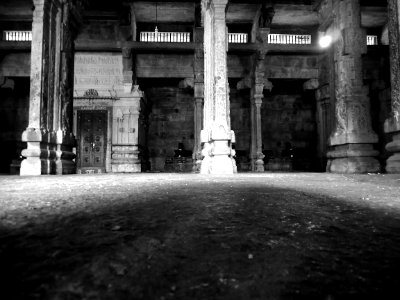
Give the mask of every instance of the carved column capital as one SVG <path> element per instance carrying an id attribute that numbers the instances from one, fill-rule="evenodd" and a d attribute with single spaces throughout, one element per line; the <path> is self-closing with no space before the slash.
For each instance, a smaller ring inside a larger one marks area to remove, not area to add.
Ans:
<path id="1" fill-rule="evenodd" d="M 194 78 L 192 77 L 187 77 L 189 78 L 185 78 L 179 82 L 178 87 L 183 89 L 188 88 L 192 88 L 193 90 L 194 86 Z"/>
<path id="2" fill-rule="evenodd" d="M 252 86 L 252 80 L 250 76 L 247 76 L 245 77 L 239 81 L 238 82 L 236 86 L 237 89 L 240 90 L 248 88 L 251 88 Z"/>

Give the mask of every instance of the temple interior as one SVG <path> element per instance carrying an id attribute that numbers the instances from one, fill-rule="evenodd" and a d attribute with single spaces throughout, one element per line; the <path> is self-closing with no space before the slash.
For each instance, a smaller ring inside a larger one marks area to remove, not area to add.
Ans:
<path id="1" fill-rule="evenodd" d="M 0 8 L 0 142 L 2 149 L 0 173 L 28 175 L 81 173 L 178 172 L 223 173 L 285 171 L 360 173 L 399 172 L 399 96 L 396 88 L 398 75 L 399 29 L 396 1 L 360 0 L 283 0 L 177 1 L 84 0 L 68 1 L 46 0 L 1 1 Z M 233 165 L 224 170 L 223 161 Z"/>
<path id="2" fill-rule="evenodd" d="M 219 299 L 224 300 L 273 299 L 396 299 L 400 279 L 400 0 L 15 0 L 0 0 L 0 299 L 153 299 L 158 300 Z"/>

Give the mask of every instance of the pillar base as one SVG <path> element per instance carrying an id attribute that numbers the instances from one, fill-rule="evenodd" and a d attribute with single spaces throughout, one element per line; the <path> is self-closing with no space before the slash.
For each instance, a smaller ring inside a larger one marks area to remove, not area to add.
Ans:
<path id="1" fill-rule="evenodd" d="M 393 136 L 393 141 L 389 143 L 386 145 L 386 149 L 390 152 L 395 153 L 387 159 L 386 163 L 386 167 L 385 169 L 387 173 L 391 173 L 394 174 L 400 173 L 400 132 L 396 132 Z"/>
<path id="2" fill-rule="evenodd" d="M 70 174 L 76 174 L 76 166 L 74 160 L 76 156 L 72 151 L 73 147 L 77 144 L 74 135 L 71 133 L 65 132 L 61 130 L 57 130 L 57 146 L 55 166 L 57 175 Z"/>
<path id="3" fill-rule="evenodd" d="M 230 149 L 228 145 L 229 141 L 225 140 L 216 140 L 212 142 L 205 143 L 202 153 L 204 157 L 201 163 L 200 172 L 202 174 L 232 174 L 237 173 L 236 161 L 233 157 L 234 155 L 234 151 Z"/>
<path id="4" fill-rule="evenodd" d="M 255 164 L 255 172 L 264 172 L 264 170 L 265 172 L 264 163 L 262 159 L 258 159 Z"/>
<path id="5" fill-rule="evenodd" d="M 119 145 L 112 147 L 112 158 L 111 169 L 113 173 L 137 173 L 141 172 L 141 161 L 139 158 L 139 153 L 138 146 L 130 145 Z"/>
<path id="6" fill-rule="evenodd" d="M 338 173 L 375 173 L 380 172 L 381 168 L 379 161 L 375 158 L 379 153 L 378 151 L 374 150 L 372 144 L 349 144 L 343 145 L 334 146 L 334 149 L 328 152 L 327 172 Z"/>
<path id="7" fill-rule="evenodd" d="M 201 152 L 197 152 L 192 155 L 193 160 L 193 165 L 192 172 L 195 173 L 200 173 L 201 168 L 202 158 Z"/>
<path id="8" fill-rule="evenodd" d="M 20 172 L 20 176 L 37 176 L 42 174 L 42 166 L 41 168 L 42 163 L 40 158 L 38 157 L 28 157 L 21 162 Z"/>
<path id="9" fill-rule="evenodd" d="M 232 160 L 228 155 L 219 155 L 211 157 L 211 166 L 209 174 L 234 174 L 235 172 Z"/>
<path id="10" fill-rule="evenodd" d="M 141 171 L 141 163 L 139 162 L 140 163 L 136 163 L 116 164 L 112 163 L 112 172 L 115 173 L 140 173 Z"/>

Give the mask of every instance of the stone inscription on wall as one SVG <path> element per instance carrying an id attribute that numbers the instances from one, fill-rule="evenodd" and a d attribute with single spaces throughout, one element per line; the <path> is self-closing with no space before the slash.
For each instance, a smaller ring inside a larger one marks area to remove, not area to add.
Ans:
<path id="1" fill-rule="evenodd" d="M 74 80 L 74 97 L 82 97 L 87 90 L 94 89 L 98 92 L 99 96 L 106 97 L 118 97 L 123 90 L 122 54 L 106 53 L 75 53 Z"/>

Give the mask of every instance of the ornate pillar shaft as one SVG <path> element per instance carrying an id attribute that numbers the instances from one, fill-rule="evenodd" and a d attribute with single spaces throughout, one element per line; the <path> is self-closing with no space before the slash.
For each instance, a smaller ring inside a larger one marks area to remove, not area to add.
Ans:
<path id="1" fill-rule="evenodd" d="M 337 1 L 334 9 L 336 14 L 335 25 L 336 29 L 341 35 L 334 44 L 335 73 L 336 101 L 335 107 L 336 117 L 336 125 L 329 143 L 332 148 L 328 153 L 328 160 L 327 171 L 345 173 L 357 173 L 378 172 L 380 169 L 380 164 L 375 158 L 379 153 L 373 149 L 373 144 L 378 141 L 377 135 L 373 132 L 371 124 L 370 108 L 367 87 L 363 87 L 362 72 L 362 54 L 366 53 L 366 42 L 365 33 L 361 26 L 361 17 L 359 1 L 349 0 Z"/>
<path id="2" fill-rule="evenodd" d="M 385 123 L 385 132 L 392 134 L 394 140 L 386 145 L 386 149 L 394 154 L 386 160 L 386 172 L 391 173 L 400 173 L 400 84 L 399 86 L 400 78 L 400 13 L 399 15 L 400 3 L 396 0 L 388 0 L 388 18 L 390 54 L 391 74 L 391 114 Z"/>
<path id="3" fill-rule="evenodd" d="M 261 108 L 263 96 L 263 90 L 266 89 L 272 90 L 272 84 L 265 77 L 265 69 L 264 62 L 268 49 L 268 36 L 270 31 L 270 27 L 263 27 L 257 29 L 256 33 L 257 37 L 256 42 L 257 48 L 257 52 L 253 57 L 253 67 L 251 97 L 251 155 L 250 155 L 252 171 L 259 172 L 264 172 L 264 155 L 262 152 L 262 137 L 261 114 Z M 271 24 L 265 24 L 269 26 Z"/>
<path id="4" fill-rule="evenodd" d="M 252 152 L 251 157 L 252 171 L 260 172 L 264 172 L 264 162 L 263 160 L 264 156 L 262 152 L 262 138 L 261 115 L 261 109 L 263 94 L 264 84 L 257 84 L 252 88 L 251 105 L 251 135 L 251 150 Z"/>
<path id="5" fill-rule="evenodd" d="M 227 64 L 227 34 L 225 14 L 227 0 L 202 0 L 203 9 L 204 29 L 204 56 L 205 74 L 204 85 L 205 89 L 204 110 L 204 125 L 201 136 L 201 141 L 204 145 L 202 153 L 204 157 L 200 170 L 202 174 L 233 174 L 236 170 L 236 165 L 233 158 L 234 152 L 231 147 L 231 143 L 234 142 L 234 137 L 230 127 L 230 107 L 228 93 Z"/>
<path id="6" fill-rule="evenodd" d="M 140 152 L 139 147 L 139 130 L 141 107 L 143 97 L 143 93 L 134 82 L 135 81 L 133 69 L 134 69 L 131 50 L 129 49 L 123 49 L 123 70 L 124 92 L 119 99 L 114 103 L 113 116 L 112 153 L 112 172 L 116 173 L 141 172 L 141 167 L 142 163 L 139 157 Z"/>

